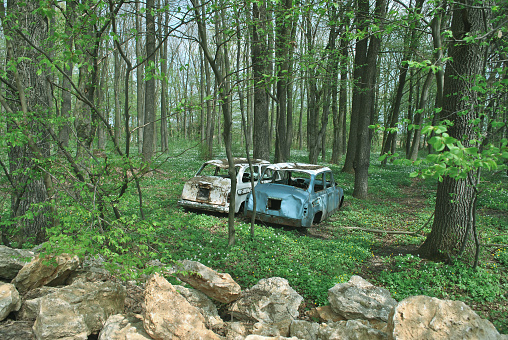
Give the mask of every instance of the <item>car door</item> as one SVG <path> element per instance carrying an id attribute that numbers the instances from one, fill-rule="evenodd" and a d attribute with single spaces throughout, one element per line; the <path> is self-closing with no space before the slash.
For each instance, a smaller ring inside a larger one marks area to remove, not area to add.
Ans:
<path id="1" fill-rule="evenodd" d="M 328 205 L 328 198 L 325 178 L 324 173 L 318 173 L 314 178 L 313 192 L 314 198 L 312 201 L 313 208 L 315 217 L 320 215 L 321 216 L 318 221 L 313 221 L 317 223 L 325 219 L 327 215 Z"/>
<path id="2" fill-rule="evenodd" d="M 327 209 L 326 216 L 329 216 L 338 208 L 339 200 L 335 186 L 335 183 L 333 177 L 333 173 L 330 171 L 328 171 L 324 173 L 326 189 L 327 201 Z"/>

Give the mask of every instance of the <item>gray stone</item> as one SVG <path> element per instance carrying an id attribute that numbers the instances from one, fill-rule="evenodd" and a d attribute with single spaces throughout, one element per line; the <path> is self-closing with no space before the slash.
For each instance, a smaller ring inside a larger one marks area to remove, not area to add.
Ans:
<path id="1" fill-rule="evenodd" d="M 20 321 L 6 320 L 0 324 L 0 339 L 5 340 L 34 340 L 36 339 L 32 329 L 33 322 L 24 321 Z"/>
<path id="2" fill-rule="evenodd" d="M 55 292 L 60 288 L 52 287 L 48 287 L 44 286 L 42 287 L 36 288 L 29 291 L 24 295 L 20 310 L 16 314 L 16 319 L 20 320 L 29 321 L 34 321 L 37 317 L 39 310 L 40 299 L 44 296 Z"/>
<path id="3" fill-rule="evenodd" d="M 117 314 L 109 317 L 99 335 L 98 340 L 151 340 L 152 338 L 145 332 L 143 325 L 143 319 L 141 315 L 127 315 Z"/>
<path id="4" fill-rule="evenodd" d="M 54 257 L 49 256 L 44 258 L 36 257 L 22 268 L 12 282 L 21 294 L 23 294 L 31 289 L 47 285 L 54 286 L 62 284 L 79 265 L 80 261 L 78 257 L 66 254 L 62 254 Z"/>
<path id="5" fill-rule="evenodd" d="M 53 293 L 40 297 L 38 314 L 34 326 L 34 332 L 39 340 L 44 339 L 87 339 L 88 335 L 99 332 L 110 315 L 121 313 L 124 309 L 125 291 L 124 287 L 116 283 L 105 282 L 97 283 L 88 283 L 78 282 L 72 285 L 64 287 Z"/>
<path id="6" fill-rule="evenodd" d="M 205 319 L 196 307 L 192 306 L 168 281 L 156 273 L 149 280 L 146 285 L 145 294 L 145 299 L 146 311 L 144 317 L 144 327 L 147 333 L 155 340 L 196 340 L 200 339 L 219 340 L 220 338 L 214 333 L 206 328 L 204 323 Z"/>
<path id="7" fill-rule="evenodd" d="M 209 328 L 220 326 L 224 321 L 220 317 L 217 310 L 216 306 L 212 302 L 206 295 L 194 289 L 190 289 L 179 285 L 174 285 L 174 287 L 190 304 L 198 309 L 205 318 L 205 325 Z"/>
<path id="8" fill-rule="evenodd" d="M 431 297 L 423 296 L 412 296 L 400 302 L 394 309 L 390 315 L 388 322 L 388 332 L 391 339 L 404 340 L 415 339 L 413 340 L 426 339 L 471 339 L 493 340 L 508 339 L 508 335 L 500 335 L 499 333 L 490 321 L 481 318 L 468 306 L 464 303 L 459 301 L 443 300 Z"/>
<path id="9" fill-rule="evenodd" d="M 230 306 L 229 311 L 235 319 L 253 322 L 261 322 L 275 325 L 279 331 L 280 335 L 284 336 L 288 336 L 290 323 L 300 315 L 298 309 L 303 299 L 294 289 L 290 287 L 287 280 L 283 278 L 275 277 L 273 278 L 263 279 L 250 289 L 244 292 L 241 297 Z"/>
<path id="10" fill-rule="evenodd" d="M 0 321 L 4 320 L 11 312 L 20 310 L 21 304 L 21 300 L 19 294 L 14 285 L 6 283 L 7 284 L 0 284 Z"/>
<path id="11" fill-rule="evenodd" d="M 359 276 L 353 276 L 347 283 L 337 284 L 328 291 L 328 299 L 333 311 L 347 319 L 378 319 L 386 322 L 389 314 L 393 308 L 398 303 L 391 296 L 388 290 L 373 285 Z"/>
<path id="12" fill-rule="evenodd" d="M 32 251 L 21 249 L 14 249 L 0 244 L 0 279 L 11 280 L 15 277 L 25 264 L 29 263 L 33 259 L 34 255 Z"/>
<path id="13" fill-rule="evenodd" d="M 194 288 L 200 291 L 209 297 L 224 303 L 229 303 L 237 299 L 241 292 L 241 288 L 232 278 L 228 273 L 219 273 L 208 267 L 207 267 L 200 263 L 195 261 L 184 260 L 176 269 L 183 272 L 177 275 L 179 279 L 187 283 Z"/>

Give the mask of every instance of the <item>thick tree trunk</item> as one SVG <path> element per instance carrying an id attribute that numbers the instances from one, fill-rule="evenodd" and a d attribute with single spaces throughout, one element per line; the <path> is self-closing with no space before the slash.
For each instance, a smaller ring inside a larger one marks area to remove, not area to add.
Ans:
<path id="1" fill-rule="evenodd" d="M 367 197 L 368 191 L 368 171 L 370 163 L 370 153 L 371 145 L 370 130 L 368 127 L 371 122 L 373 111 L 375 98 L 374 93 L 377 74 L 377 60 L 381 43 L 380 37 L 375 34 L 371 36 L 366 61 L 367 65 L 364 69 L 364 73 L 362 76 L 366 86 L 360 96 L 363 109 L 359 117 L 357 130 L 358 136 L 357 147 L 357 151 L 354 164 L 355 176 L 355 180 L 353 197 L 363 199 Z M 385 15 L 386 5 L 385 0 L 376 0 L 375 17 L 382 21 Z M 368 11 L 368 1 L 364 1 L 367 3 L 362 5 L 363 10 Z M 378 23 L 380 28 L 383 26 L 382 23 Z"/>
<path id="2" fill-rule="evenodd" d="M 251 49 L 254 86 L 254 117 L 253 140 L 253 157 L 255 158 L 268 160 L 270 153 L 270 139 L 269 116 L 268 85 L 265 81 L 264 76 L 268 71 L 268 55 L 266 25 L 266 4 L 263 0 L 261 3 L 253 2 L 252 9 L 252 45 Z"/>
<path id="3" fill-rule="evenodd" d="M 460 140 L 465 147 L 469 146 L 469 141 L 476 137 L 471 121 L 478 116 L 474 108 L 477 104 L 477 94 L 473 89 L 476 76 L 482 73 L 484 50 L 479 41 L 467 42 L 463 40 L 466 35 L 481 35 L 485 28 L 485 10 L 470 0 L 464 0 L 455 4 L 451 26 L 454 42 L 450 47 L 449 54 L 453 61 L 449 61 L 445 71 L 444 98 L 442 115 L 454 123 L 449 129 L 449 135 Z M 467 228 L 471 221 L 471 209 L 475 196 L 475 190 L 467 180 L 459 180 L 448 177 L 444 177 L 438 185 L 436 197 L 435 216 L 431 232 L 419 250 L 421 254 L 428 257 L 443 256 L 450 258 L 458 254 L 463 242 L 468 242 L 466 249 L 472 250 L 472 228 Z"/>
<path id="4" fill-rule="evenodd" d="M 6 87 L 6 97 L 11 105 L 12 112 L 7 113 L 7 129 L 8 133 L 30 136 L 34 144 L 30 147 L 30 142 L 11 145 L 8 152 L 9 164 L 9 170 L 12 188 L 11 197 L 11 214 L 13 218 L 20 217 L 14 239 L 4 241 L 17 241 L 20 246 L 26 242 L 33 244 L 40 243 L 45 240 L 45 229 L 50 223 L 49 208 L 38 205 L 49 199 L 42 172 L 38 170 L 43 165 L 41 157 L 49 157 L 50 150 L 46 132 L 43 127 L 49 106 L 48 87 L 46 81 L 46 74 L 37 72 L 39 68 L 37 61 L 40 55 L 28 42 L 18 35 L 14 29 L 21 31 L 34 43 L 39 46 L 43 46 L 48 35 L 48 20 L 37 12 L 39 2 L 28 2 L 9 0 L 7 4 L 7 12 L 16 20 L 6 20 L 4 16 L 4 5 L 0 6 L 4 34 L 9 35 L 12 39 L 6 44 L 8 50 L 7 57 L 8 61 L 16 62 L 16 71 L 9 69 L 6 74 L 9 80 L 16 88 Z M 28 112 L 34 116 L 27 117 Z M 39 163 L 36 167 L 36 157 Z M 31 218 L 24 217 L 32 214 Z"/>
<path id="5" fill-rule="evenodd" d="M 362 110 L 365 106 L 361 101 L 361 97 L 365 84 L 366 80 L 364 76 L 367 60 L 368 36 L 357 41 L 355 51 L 353 78 L 353 85 L 352 104 L 349 136 L 347 146 L 346 158 L 342 170 L 343 172 L 354 173 L 354 163 L 357 151 L 358 131 L 359 127 L 358 126 Z M 368 1 L 365 5 L 365 0 L 358 2 L 358 11 L 356 19 L 356 26 L 359 31 L 364 31 L 367 29 L 367 25 L 366 21 L 368 16 Z"/>

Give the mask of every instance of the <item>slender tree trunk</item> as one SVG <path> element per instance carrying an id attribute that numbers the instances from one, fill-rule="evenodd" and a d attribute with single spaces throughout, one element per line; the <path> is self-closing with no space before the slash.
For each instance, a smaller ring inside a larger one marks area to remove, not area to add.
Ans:
<path id="1" fill-rule="evenodd" d="M 418 156 L 418 152 L 420 143 L 421 135 L 424 113 L 424 109 L 427 103 L 430 89 L 434 74 L 431 69 L 428 73 L 426 79 L 422 88 L 418 109 L 414 121 L 417 126 L 414 132 L 413 139 L 410 150 L 409 157 L 412 161 L 416 161 Z"/>
<path id="2" fill-rule="evenodd" d="M 143 145 L 143 135 L 145 118 L 144 109 L 144 97 L 145 99 L 144 90 L 144 64 L 142 64 L 137 67 L 136 72 L 136 96 L 137 118 L 138 127 L 137 132 L 137 137 L 138 153 L 142 155 Z M 136 50 L 136 54 L 138 61 L 144 59 L 145 57 L 143 53 L 141 29 L 141 15 L 136 15 L 135 23 L 137 35 L 136 36 L 135 46 Z M 140 2 L 136 2 L 136 12 L 141 14 L 140 7 Z"/>
<path id="3" fill-rule="evenodd" d="M 151 76 L 145 83 L 145 125 L 143 133 L 143 163 L 150 163 L 154 153 L 155 115 L 155 77 Z M 147 32 L 146 37 L 147 72 L 154 73 L 155 61 L 155 20 L 152 12 L 154 9 L 154 0 L 147 0 L 146 21 Z"/>
<path id="4" fill-rule="evenodd" d="M 72 106 L 71 97 L 71 84 L 69 79 L 64 76 L 62 82 L 62 98 L 61 115 L 65 120 L 64 125 L 60 128 L 59 135 L 59 140 L 64 147 L 68 147 L 71 130 L 70 124 L 68 120 L 70 118 Z M 68 37 L 66 42 L 70 52 L 72 53 L 74 41 L 73 36 L 71 33 L 71 25 L 73 25 L 75 18 L 75 1 L 67 0 L 66 3 L 66 22 L 65 31 Z M 68 77 L 72 79 L 73 66 L 73 62 L 69 60 L 64 65 L 64 72 Z"/>

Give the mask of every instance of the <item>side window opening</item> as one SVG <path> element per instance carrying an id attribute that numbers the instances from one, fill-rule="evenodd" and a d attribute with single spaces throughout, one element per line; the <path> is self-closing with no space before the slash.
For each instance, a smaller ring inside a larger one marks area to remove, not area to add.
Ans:
<path id="1" fill-rule="evenodd" d="M 325 182 L 324 173 L 320 173 L 322 174 L 317 175 L 314 182 L 314 191 L 317 192 L 324 190 L 325 186 Z"/>

